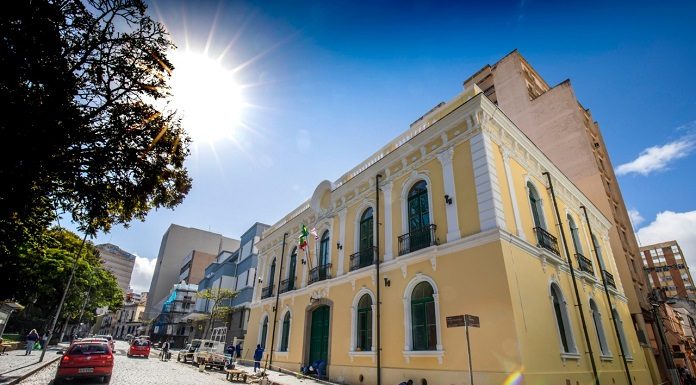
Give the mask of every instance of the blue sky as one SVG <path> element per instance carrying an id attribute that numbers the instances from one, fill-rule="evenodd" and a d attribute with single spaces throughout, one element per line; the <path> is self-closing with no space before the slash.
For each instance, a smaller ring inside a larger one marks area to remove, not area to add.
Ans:
<path id="1" fill-rule="evenodd" d="M 232 138 L 210 143 L 197 139 L 187 164 L 195 183 L 184 203 L 174 210 L 153 211 L 144 222 L 133 222 L 129 229 L 118 228 L 93 240 L 97 243 L 110 242 L 140 256 L 132 281 L 135 290 L 147 290 L 152 267 L 163 235 L 170 223 L 204 229 L 237 238 L 256 221 L 272 224 L 309 197 L 319 181 L 336 179 L 406 129 L 410 123 L 441 101 L 447 101 L 461 91 L 463 81 L 486 64 L 492 64 L 516 47 L 551 86 L 570 78 L 578 98 L 600 124 L 627 205 L 632 211 L 643 244 L 676 237 L 696 267 L 696 204 L 694 200 L 696 129 L 696 22 L 696 2 L 640 3 L 581 2 L 561 5 L 530 0 L 471 5 L 422 1 L 305 1 L 283 2 L 226 1 L 206 2 L 156 0 L 150 4 L 150 12 L 167 26 L 179 48 L 218 58 L 225 52 L 219 64 L 233 72 L 247 106 L 241 112 L 242 124 L 233 130 Z"/>

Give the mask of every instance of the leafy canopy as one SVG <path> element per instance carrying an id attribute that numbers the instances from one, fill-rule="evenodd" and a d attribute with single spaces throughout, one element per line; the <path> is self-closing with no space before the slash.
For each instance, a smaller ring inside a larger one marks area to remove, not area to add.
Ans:
<path id="1" fill-rule="evenodd" d="M 191 180 L 184 166 L 184 160 L 189 154 L 190 138 L 186 135 L 176 112 L 169 108 L 170 88 L 168 83 L 173 68 L 166 54 L 175 48 L 164 27 L 146 14 L 144 0 L 19 0 L 8 3 L 0 15 L 0 100 L 6 112 L 0 115 L 0 136 L 9 148 L 22 149 L 0 153 L 0 257 L 22 253 L 55 219 L 58 214 L 66 213 L 89 235 L 108 230 L 115 224 L 126 225 L 134 219 L 143 220 L 151 209 L 163 207 L 171 208 L 181 203 L 191 187 Z"/>

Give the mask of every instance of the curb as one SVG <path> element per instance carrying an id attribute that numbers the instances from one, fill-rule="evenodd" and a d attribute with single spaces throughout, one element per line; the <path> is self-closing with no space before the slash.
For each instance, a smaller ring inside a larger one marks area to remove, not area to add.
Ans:
<path id="1" fill-rule="evenodd" d="M 52 360 L 49 360 L 45 363 L 43 365 L 39 365 L 39 366 L 20 376 L 12 381 L 9 382 L 2 385 L 14 385 L 22 381 L 40 370 L 52 364 L 57 361 L 60 358 L 56 358 Z"/>

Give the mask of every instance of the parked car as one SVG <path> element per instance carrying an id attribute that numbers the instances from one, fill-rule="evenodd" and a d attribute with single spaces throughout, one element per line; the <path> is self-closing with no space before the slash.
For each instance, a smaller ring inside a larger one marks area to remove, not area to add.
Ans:
<path id="1" fill-rule="evenodd" d="M 79 341 L 72 344 L 63 355 L 60 360 L 54 382 L 54 384 L 63 384 L 65 379 L 82 378 L 101 378 L 101 383 L 106 383 L 110 382 L 114 361 L 112 350 L 107 342 L 91 342 Z"/>
<path id="2" fill-rule="evenodd" d="M 99 338 L 103 338 L 107 339 L 112 350 L 112 351 L 115 350 L 115 341 L 112 337 L 111 335 L 96 335 L 93 337 Z"/>
<path id="3" fill-rule="evenodd" d="M 193 362 L 193 356 L 196 350 L 200 347 L 201 343 L 201 339 L 194 339 L 191 343 L 187 344 L 184 348 L 179 351 L 177 355 L 177 361 L 186 363 L 190 361 Z"/>
<path id="4" fill-rule="evenodd" d="M 141 339 L 133 339 L 129 347 L 127 354 L 128 357 L 137 356 L 144 356 L 145 358 L 149 358 L 151 348 L 149 340 Z"/>

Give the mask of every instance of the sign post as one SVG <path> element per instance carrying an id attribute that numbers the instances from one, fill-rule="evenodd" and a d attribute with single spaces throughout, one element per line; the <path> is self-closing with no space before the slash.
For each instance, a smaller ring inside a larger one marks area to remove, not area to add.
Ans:
<path id="1" fill-rule="evenodd" d="M 449 328 L 454 327 L 458 327 L 465 326 L 465 332 L 468 355 L 468 366 L 470 374 L 470 385 L 474 385 L 473 376 L 472 361 L 470 345 L 469 330 L 469 326 L 478 328 L 480 325 L 479 317 L 474 315 L 467 314 L 461 315 L 446 317 L 447 327 Z"/>

